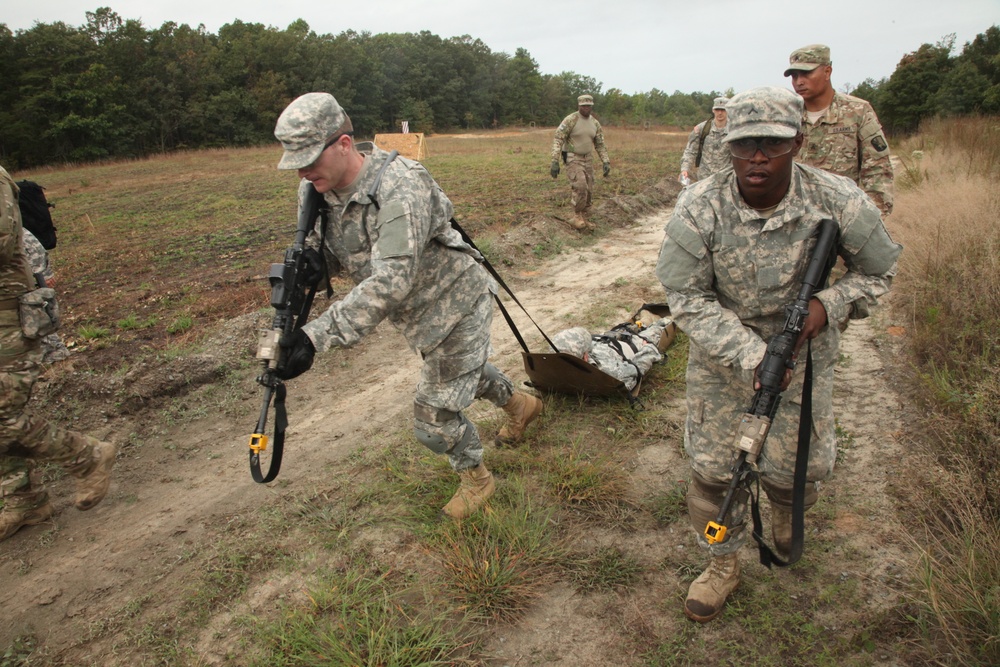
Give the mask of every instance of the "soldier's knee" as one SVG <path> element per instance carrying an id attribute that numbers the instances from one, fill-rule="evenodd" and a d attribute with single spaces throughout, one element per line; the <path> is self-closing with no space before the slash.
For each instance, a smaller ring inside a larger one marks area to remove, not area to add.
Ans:
<path id="1" fill-rule="evenodd" d="M 414 403 L 414 435 L 420 443 L 435 453 L 457 456 L 478 441 L 478 432 L 475 426 L 461 413 Z"/>
<path id="2" fill-rule="evenodd" d="M 505 405 L 512 395 L 514 391 L 513 383 L 505 374 L 490 363 L 486 363 L 483 368 L 477 393 L 477 398 L 484 398 L 499 406 Z"/>
<path id="3" fill-rule="evenodd" d="M 687 498 L 687 503 L 692 526 L 701 535 L 709 522 L 717 520 L 729 486 L 728 482 L 714 481 L 706 478 L 692 470 L 692 480 L 688 487 Z M 735 536 L 743 529 L 743 507 L 747 500 L 747 493 L 743 488 L 736 492 L 729 514 L 732 520 L 727 521 L 729 536 Z"/>

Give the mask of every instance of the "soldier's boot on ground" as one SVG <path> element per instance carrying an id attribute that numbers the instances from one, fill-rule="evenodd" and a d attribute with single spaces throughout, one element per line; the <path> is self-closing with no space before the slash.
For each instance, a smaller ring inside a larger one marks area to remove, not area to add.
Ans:
<path id="1" fill-rule="evenodd" d="M 495 492 L 495 481 L 491 472 L 481 463 L 475 467 L 460 471 L 460 486 L 450 501 L 442 509 L 443 514 L 454 519 L 464 519 L 476 512 Z"/>
<path id="2" fill-rule="evenodd" d="M 87 444 L 74 460 L 64 465 L 65 469 L 78 480 L 76 490 L 75 505 L 78 510 L 85 511 L 91 509 L 103 500 L 109 489 L 111 477 L 111 471 L 115 463 L 116 449 L 113 444 L 87 436 Z"/>
<path id="3" fill-rule="evenodd" d="M 771 526 L 772 534 L 776 556 L 777 555 L 783 560 L 787 560 L 791 553 L 792 537 L 792 515 L 790 509 L 774 503 L 770 504 L 772 509 Z"/>
<path id="4" fill-rule="evenodd" d="M 676 337 L 677 326 L 671 321 L 663 330 L 657 343 L 657 348 L 661 355 L 665 353 Z"/>
<path id="5" fill-rule="evenodd" d="M 685 615 L 692 620 L 703 623 L 713 620 L 721 613 L 728 597 L 736 588 L 740 581 L 740 567 L 738 553 L 713 557 L 708 567 L 690 586 L 684 608 Z"/>
<path id="6" fill-rule="evenodd" d="M 539 416 L 543 408 L 542 400 L 529 394 L 515 391 L 508 402 L 501 408 L 508 414 L 508 421 L 501 429 L 495 439 L 495 445 L 502 446 L 518 442 L 522 437 L 528 425 Z"/>
<path id="7" fill-rule="evenodd" d="M 27 501 L 20 501 L 15 494 L 4 498 L 4 503 L 0 511 L 0 541 L 4 540 L 13 535 L 22 527 L 40 524 L 50 519 L 54 511 L 53 507 L 46 495 L 40 505 L 34 496 Z"/>
<path id="8" fill-rule="evenodd" d="M 582 231 L 589 229 L 589 224 L 584 214 L 580 212 L 576 212 L 570 224 L 575 230 Z"/>

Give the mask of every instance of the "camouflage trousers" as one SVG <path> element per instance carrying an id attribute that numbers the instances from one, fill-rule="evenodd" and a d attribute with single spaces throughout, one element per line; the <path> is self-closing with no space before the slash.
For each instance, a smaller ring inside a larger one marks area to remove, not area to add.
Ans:
<path id="1" fill-rule="evenodd" d="M 585 213 L 591 207 L 594 182 L 594 174 L 591 155 L 585 155 L 569 154 L 567 160 L 566 171 L 571 187 L 571 203 L 576 213 Z"/>
<path id="2" fill-rule="evenodd" d="M 748 409 L 753 396 L 752 373 L 716 364 L 697 345 L 691 344 L 687 372 L 687 414 L 684 443 L 694 473 L 703 483 L 689 487 L 689 512 L 700 545 L 715 556 L 736 552 L 749 538 L 749 531 L 741 530 L 746 521 L 747 507 L 746 498 L 738 498 L 730 510 L 727 536 L 724 541 L 710 546 L 704 537 L 705 517 L 721 507 L 737 451 L 734 445 L 735 426 Z M 806 351 L 804 347 L 789 389 L 784 392 L 758 463 L 762 487 L 770 499 L 786 498 L 793 484 L 797 447 Z M 812 487 L 832 474 L 836 456 L 835 426 L 832 405 L 833 372 L 839 341 L 839 333 L 833 328 L 813 343 L 812 427 L 807 478 Z M 816 501 L 813 493 L 810 504 Z"/>
<path id="3" fill-rule="evenodd" d="M 33 507 L 47 502 L 47 495 L 34 468 L 36 461 L 70 463 L 89 446 L 87 439 L 81 434 L 58 427 L 46 420 L 33 415 L 25 409 L 30 397 L 32 387 L 38 376 L 41 353 L 37 342 L 27 340 L 21 336 L 20 328 L 9 327 L 11 317 L 16 318 L 16 313 L 0 312 L 0 509 L 6 505 Z"/>
<path id="4" fill-rule="evenodd" d="M 449 462 L 456 472 L 477 466 L 482 462 L 483 448 L 476 426 L 462 415 L 462 411 L 470 406 L 475 399 L 485 399 L 499 407 L 506 405 L 513 393 L 513 384 L 509 378 L 487 361 L 490 350 L 490 331 L 493 314 L 492 295 L 486 291 L 473 308 L 435 349 L 424 355 L 420 378 L 414 400 L 415 430 L 440 436 L 449 447 Z M 459 453 L 451 453 L 460 442 L 465 445 Z"/>

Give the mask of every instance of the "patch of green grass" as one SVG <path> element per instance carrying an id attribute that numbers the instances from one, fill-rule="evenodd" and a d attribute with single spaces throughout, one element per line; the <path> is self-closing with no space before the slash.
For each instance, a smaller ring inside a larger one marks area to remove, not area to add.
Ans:
<path id="1" fill-rule="evenodd" d="M 30 635 L 22 635 L 15 638 L 11 644 L 6 648 L 0 658 L 0 667 L 26 667 L 31 664 L 30 659 L 35 650 L 36 642 L 35 638 Z"/>
<path id="2" fill-rule="evenodd" d="M 254 633 L 255 655 L 247 664 L 251 667 L 313 667 L 317 665 L 391 665 L 399 667 L 429 667 L 459 664 L 471 648 L 469 640 L 462 634 L 463 620 L 445 612 L 434 613 L 434 604 L 424 597 L 396 572 L 382 571 L 373 565 L 354 562 L 341 571 L 328 572 L 307 592 L 308 603 L 284 608 L 278 621 L 261 622 Z"/>
<path id="3" fill-rule="evenodd" d="M 189 315 L 181 315 L 174 320 L 171 324 L 167 326 L 167 332 L 171 334 L 175 334 L 184 332 L 190 330 L 194 324 L 194 319 Z"/>
<path id="4" fill-rule="evenodd" d="M 105 338 L 111 335 L 110 329 L 94 325 L 81 325 L 77 331 L 77 335 L 84 340 L 88 341 L 92 341 Z"/>
<path id="5" fill-rule="evenodd" d="M 644 569 L 641 563 L 617 547 L 604 547 L 592 555 L 578 556 L 569 559 L 568 568 L 571 580 L 578 589 L 583 592 L 620 590 L 630 588 L 637 581 Z"/>
<path id="6" fill-rule="evenodd" d="M 688 511 L 686 498 L 687 488 L 684 482 L 675 482 L 651 498 L 647 503 L 652 515 L 660 525 L 668 525 L 687 518 Z"/>
<path id="7" fill-rule="evenodd" d="M 118 321 L 116 325 L 119 329 L 126 330 L 138 330 L 151 328 L 158 322 L 158 318 L 154 315 L 142 318 L 131 312 L 128 316 Z"/>

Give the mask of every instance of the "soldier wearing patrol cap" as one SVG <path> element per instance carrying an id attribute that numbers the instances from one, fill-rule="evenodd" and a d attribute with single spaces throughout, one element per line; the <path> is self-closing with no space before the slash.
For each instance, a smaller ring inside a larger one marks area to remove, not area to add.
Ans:
<path id="1" fill-rule="evenodd" d="M 336 347 L 351 347 L 388 318 L 424 361 L 414 400 L 414 431 L 419 442 L 436 453 L 446 455 L 461 479 L 458 490 L 442 511 L 447 516 L 461 520 L 479 509 L 496 490 L 493 476 L 483 463 L 483 448 L 476 425 L 463 413 L 475 399 L 484 398 L 506 411 L 508 420 L 495 439 L 498 445 L 516 442 L 542 410 L 541 399 L 514 389 L 510 378 L 488 362 L 494 283 L 479 261 L 482 256 L 465 242 L 451 224 L 454 210 L 449 199 L 422 165 L 399 155 L 395 157 L 369 143 L 355 144 L 350 117 L 331 94 L 309 92 L 290 103 L 277 120 L 275 134 L 285 150 L 277 168 L 298 171 L 300 207 L 310 187 L 322 195 L 330 209 L 327 221 L 319 217 L 307 241 L 310 265 L 328 268 L 330 275 L 343 269 L 356 286 L 289 338 L 280 341 L 287 362 L 281 378 L 290 379 L 310 369 L 314 354 Z"/>
<path id="2" fill-rule="evenodd" d="M 610 174 L 610 162 L 605 143 L 601 124 L 591 114 L 594 103 L 592 95 L 586 94 L 578 96 L 578 110 L 566 116 L 556 130 L 551 150 L 550 176 L 554 179 L 558 177 L 560 169 L 560 157 L 565 158 L 567 175 L 571 185 L 571 202 L 574 208 L 574 219 L 571 224 L 576 230 L 585 230 L 594 226 L 586 220 L 586 214 L 591 207 L 594 175 L 591 157 L 592 152 L 596 151 L 602 162 L 604 178 Z"/>
<path id="3" fill-rule="evenodd" d="M 847 273 L 813 297 L 797 347 L 810 339 L 813 375 L 812 413 L 803 415 L 795 399 L 803 394 L 803 372 L 797 369 L 785 375 L 786 399 L 778 410 L 758 462 L 760 478 L 772 508 L 772 533 L 777 553 L 786 557 L 791 547 L 791 504 L 799 421 L 811 420 L 813 434 L 809 453 L 805 505 L 810 508 L 818 499 L 818 483 L 831 475 L 836 457 L 832 389 L 842 323 L 868 316 L 870 309 L 889 288 L 901 247 L 890 239 L 875 203 L 849 179 L 794 162 L 804 140 L 801 131 L 802 99 L 787 89 L 765 87 L 739 93 L 727 105 L 732 170 L 720 172 L 682 190 L 666 228 L 656 271 L 665 289 L 670 312 L 690 341 L 686 391 L 687 411 L 684 441 L 693 471 L 687 497 L 689 514 L 700 545 L 710 555 L 709 567 L 691 584 L 683 610 L 690 619 L 704 623 L 718 616 L 740 580 L 739 548 L 747 541 L 745 491 L 734 500 L 724 539 L 711 545 L 703 534 L 709 521 L 715 521 L 727 490 L 734 456 L 733 435 L 753 393 L 768 341 L 783 329 L 786 305 L 796 301 L 822 219 L 833 219 L 840 226 L 836 252 L 844 261 Z"/>
<path id="4" fill-rule="evenodd" d="M 688 143 L 682 156 L 680 182 L 686 185 L 695 180 L 700 180 L 731 166 L 731 159 L 728 148 L 724 141 L 727 131 L 727 118 L 726 105 L 729 99 L 725 97 L 716 97 L 713 102 L 713 118 L 697 124 L 689 136 Z"/>
<path id="5" fill-rule="evenodd" d="M 804 100 L 803 130 L 805 142 L 798 156 L 798 161 L 851 179 L 872 198 L 884 216 L 890 215 L 893 204 L 893 175 L 889 147 L 875 111 L 867 101 L 835 90 L 831 82 L 832 64 L 829 46 L 814 44 L 797 49 L 791 53 L 784 76 L 791 77 L 793 88 Z"/>

